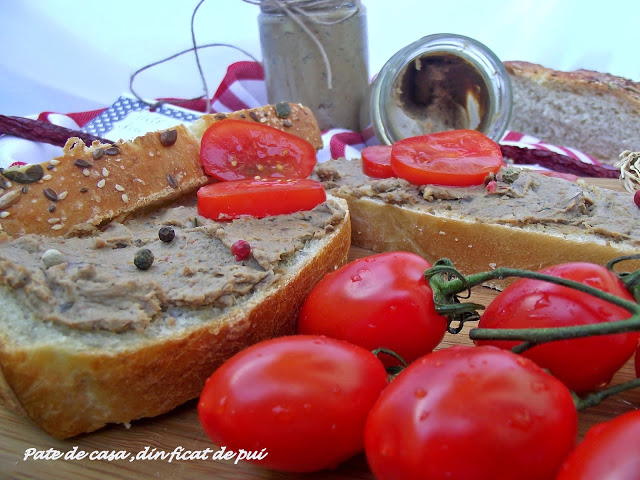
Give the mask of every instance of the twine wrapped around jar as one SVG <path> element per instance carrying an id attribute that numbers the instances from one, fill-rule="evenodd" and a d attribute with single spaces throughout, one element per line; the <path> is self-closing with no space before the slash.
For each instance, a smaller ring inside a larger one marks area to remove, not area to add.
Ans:
<path id="1" fill-rule="evenodd" d="M 313 110 L 322 129 L 338 128 L 359 129 L 359 108 L 368 88 L 368 50 L 365 9 L 360 0 L 242 0 L 248 3 L 261 6 L 258 19 L 268 99 L 271 104 L 283 100 L 303 103 Z"/>
<path id="2" fill-rule="evenodd" d="M 249 0 L 242 0 L 247 3 L 260 6 L 262 12 L 273 14 L 285 14 L 303 30 L 311 38 L 318 48 L 321 54 L 327 70 L 327 85 L 329 89 L 333 88 L 331 65 L 326 52 L 322 44 L 310 29 L 305 25 L 305 21 L 321 25 L 334 25 L 348 20 L 359 13 L 361 8 L 361 4 L 360 0 Z M 346 12 L 344 16 L 331 21 L 322 20 L 313 15 L 317 11 L 341 10 L 344 6 L 355 4 L 356 8 L 350 12 Z"/>

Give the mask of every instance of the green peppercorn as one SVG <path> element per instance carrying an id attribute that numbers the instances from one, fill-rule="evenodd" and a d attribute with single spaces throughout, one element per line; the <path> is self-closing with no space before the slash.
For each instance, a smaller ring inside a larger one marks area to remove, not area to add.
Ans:
<path id="1" fill-rule="evenodd" d="M 175 237 L 175 233 L 174 229 L 169 226 L 164 226 L 159 229 L 158 235 L 160 240 L 167 243 L 171 242 Z"/>
<path id="2" fill-rule="evenodd" d="M 150 249 L 143 248 L 145 249 L 139 249 L 135 254 L 134 259 L 134 263 L 138 269 L 143 270 L 148 270 L 152 265 L 154 260 L 154 256 Z"/>

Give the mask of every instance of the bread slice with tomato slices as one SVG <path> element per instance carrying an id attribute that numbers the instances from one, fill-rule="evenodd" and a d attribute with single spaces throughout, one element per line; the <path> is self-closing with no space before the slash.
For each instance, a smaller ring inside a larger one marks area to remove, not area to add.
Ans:
<path id="1" fill-rule="evenodd" d="M 593 186 L 582 180 L 574 182 L 526 170 L 502 167 L 492 184 L 461 187 L 416 184 L 400 178 L 374 178 L 363 174 L 361 159 L 347 160 L 343 158 L 319 164 L 313 176 L 322 182 L 329 193 L 347 200 L 352 221 L 352 244 L 375 251 L 405 250 L 417 253 L 432 263 L 441 258 L 449 258 L 463 274 L 479 273 L 501 267 L 523 268 L 533 270 L 569 261 L 586 261 L 603 265 L 616 257 L 640 253 L 640 210 L 634 203 L 632 194 Z M 636 261 L 620 265 L 623 270 L 640 267 Z M 503 288 L 505 281 L 491 281 L 490 286 Z"/>
<path id="2" fill-rule="evenodd" d="M 164 131 L 152 132 L 129 141 L 120 141 L 113 144 L 94 143 L 88 146 L 79 138 L 70 138 L 63 149 L 63 155 L 44 163 L 5 169 L 0 177 L 3 188 L 0 192 L 0 239 L 34 233 L 49 236 L 73 236 L 90 234 L 113 219 L 119 219 L 166 204 L 211 182 L 211 178 L 205 174 L 200 159 L 200 142 L 206 129 L 214 123 L 227 118 L 270 126 L 305 139 L 317 150 L 322 147 L 321 133 L 314 115 L 310 109 L 299 104 L 280 103 L 241 111 L 205 115 L 189 126 L 180 125 Z"/>
<path id="3" fill-rule="evenodd" d="M 33 192 L 56 184 L 57 193 L 69 192 L 66 197 L 48 201 L 57 208 L 50 214 L 66 215 L 66 232 L 51 229 L 57 222 L 45 222 L 46 229 L 28 225 L 0 243 L 0 402 L 54 437 L 67 438 L 112 424 L 128 424 L 137 419 L 159 415 L 199 395 L 207 378 L 225 360 L 243 348 L 264 339 L 294 333 L 299 309 L 308 292 L 325 274 L 346 262 L 350 244 L 350 219 L 346 201 L 330 196 L 315 206 L 293 213 L 256 218 L 247 215 L 228 221 L 215 221 L 199 215 L 195 188 L 206 180 L 194 161 L 198 156 L 195 142 L 186 129 L 178 127 L 176 141 L 167 147 L 155 132 L 133 142 L 118 144 L 118 154 L 97 158 L 92 166 L 73 165 L 74 151 L 64 152 L 70 165 L 52 172 L 52 178 L 30 185 L 23 198 L 11 205 L 11 217 L 33 223 Z M 113 195 L 97 198 L 85 192 L 70 193 L 88 176 L 95 189 L 111 188 Z M 135 166 L 135 172 L 119 172 L 119 165 Z M 292 105 L 291 113 L 306 115 L 301 107 Z M 71 219 L 88 226 L 74 231 Z M 86 212 L 94 214 L 96 221 L 87 221 Z M 90 155 L 102 146 L 96 145 L 88 148 Z M 121 195 L 130 195 L 123 209 Z M 101 187 L 94 184 L 102 179 L 109 180 Z M 135 195 L 132 185 L 143 184 Z M 91 208 L 75 204 L 86 200 Z M 261 121 L 272 107 L 262 110 Z M 214 122 L 214 117 L 206 117 L 203 122 Z M 138 198 L 148 192 L 153 198 Z"/>

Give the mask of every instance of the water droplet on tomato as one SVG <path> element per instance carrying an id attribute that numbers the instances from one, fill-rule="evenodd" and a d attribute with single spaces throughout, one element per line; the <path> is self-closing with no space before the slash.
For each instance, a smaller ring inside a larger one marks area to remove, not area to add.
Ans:
<path id="1" fill-rule="evenodd" d="M 533 382 L 532 381 L 531 386 L 532 391 L 537 393 L 540 392 L 548 391 L 549 387 L 546 383 L 542 382 Z"/>
<path id="2" fill-rule="evenodd" d="M 353 283 L 358 282 L 362 280 L 362 278 L 359 274 L 355 274 L 350 277 L 350 278 Z"/>
<path id="3" fill-rule="evenodd" d="M 548 307 L 551 303 L 549 296 L 545 294 L 546 295 L 541 295 L 540 297 L 535 303 L 533 307 L 534 310 Z"/>
<path id="4" fill-rule="evenodd" d="M 418 420 L 420 421 L 424 421 L 430 416 L 430 412 L 423 412 L 419 415 Z"/>
<path id="5" fill-rule="evenodd" d="M 531 428 L 533 420 L 529 411 L 524 410 L 519 412 L 513 412 L 508 421 L 509 426 L 517 429 L 525 431 Z"/>
<path id="6" fill-rule="evenodd" d="M 423 398 L 427 396 L 427 391 L 422 388 L 417 388 L 414 392 L 414 396 L 417 398 Z"/>

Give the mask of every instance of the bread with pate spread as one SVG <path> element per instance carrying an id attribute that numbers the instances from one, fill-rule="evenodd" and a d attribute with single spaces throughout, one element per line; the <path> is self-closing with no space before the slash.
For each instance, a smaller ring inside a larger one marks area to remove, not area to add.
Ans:
<path id="1" fill-rule="evenodd" d="M 299 308 L 310 289 L 323 275 L 346 262 L 350 244 L 350 218 L 345 200 L 332 197 L 311 210 L 259 219 L 246 217 L 227 222 L 217 222 L 198 216 L 194 187 L 204 180 L 192 161 L 194 145 L 180 151 L 185 154 L 168 162 L 172 165 L 183 164 L 185 175 L 178 177 L 177 170 L 168 171 L 180 185 L 189 184 L 176 199 L 173 193 L 162 197 L 162 206 L 155 206 L 167 187 L 176 190 L 161 172 L 159 185 L 149 183 L 142 164 L 150 171 L 158 157 L 146 154 L 141 145 L 152 144 L 151 152 L 164 148 L 155 133 L 132 142 L 130 151 L 122 142 L 119 154 L 95 160 L 97 167 L 86 167 L 92 172 L 103 167 L 116 171 L 118 163 L 134 162 L 137 170 L 129 179 L 119 175 L 117 182 L 127 189 L 139 177 L 157 198 L 150 202 L 140 201 L 131 192 L 127 208 L 94 206 L 103 219 L 90 222 L 78 214 L 73 220 L 91 225 L 81 236 L 68 221 L 68 235 L 49 228 L 42 232 L 18 233 L 0 243 L 0 401 L 56 438 L 67 438 L 106 426 L 161 414 L 199 395 L 206 379 L 222 362 L 241 349 L 263 339 L 294 333 Z M 11 215 L 26 222 L 34 216 L 27 194 L 11 207 Z M 238 240 L 248 241 L 252 253 L 244 260 L 236 258 L 231 246 Z M 151 251 L 154 261 L 143 270 L 135 265 L 143 250 Z M 65 206 L 68 220 L 74 215 L 69 195 L 53 204 Z M 76 177 L 56 180 L 67 192 L 76 187 Z M 62 168 L 40 186 L 69 171 Z M 177 145 L 186 130 L 179 128 Z"/>
<path id="2" fill-rule="evenodd" d="M 619 256 L 640 253 L 640 210 L 634 203 L 631 194 L 588 185 L 583 181 L 573 182 L 513 168 L 502 168 L 497 177 L 495 191 L 482 185 L 469 187 L 452 187 L 414 184 L 399 178 L 377 179 L 364 175 L 360 159 L 347 160 L 342 158 L 317 165 L 313 176 L 323 183 L 329 193 L 347 200 L 352 222 L 352 244 L 376 251 L 406 250 L 417 253 L 432 263 L 441 258 L 450 258 L 463 274 L 471 274 L 501 267 L 523 268 L 533 270 L 569 261 L 586 261 L 603 264 Z M 506 282 L 494 281 L 490 285 L 501 289 Z"/>
<path id="3" fill-rule="evenodd" d="M 609 74 L 586 70 L 566 72 L 549 69 L 537 64 L 518 61 L 506 61 L 505 65 L 510 77 L 513 89 L 513 111 L 508 129 L 535 136 L 549 143 L 576 148 L 590 155 L 602 163 L 612 165 L 617 162 L 621 153 L 626 150 L 640 151 L 640 83 Z"/>

